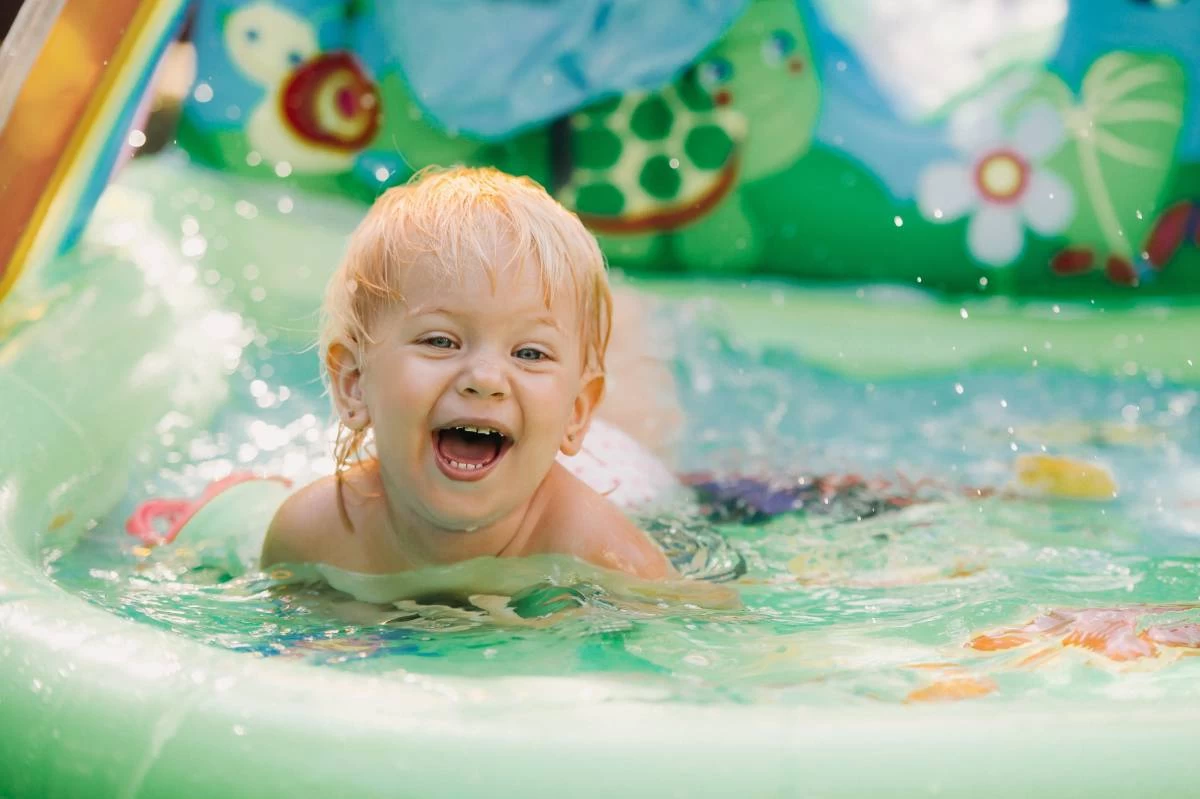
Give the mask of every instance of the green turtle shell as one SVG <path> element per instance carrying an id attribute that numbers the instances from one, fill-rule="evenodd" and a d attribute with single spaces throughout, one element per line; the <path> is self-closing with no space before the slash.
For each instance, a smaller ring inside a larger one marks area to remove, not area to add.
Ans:
<path id="1" fill-rule="evenodd" d="M 691 71 L 676 83 L 658 91 L 626 94 L 576 113 L 570 118 L 572 169 L 568 182 L 558 191 L 560 201 L 573 210 L 594 230 L 605 232 L 631 232 L 676 228 L 709 211 L 735 184 L 738 147 L 746 132 L 746 121 L 739 112 L 717 105 Z"/>

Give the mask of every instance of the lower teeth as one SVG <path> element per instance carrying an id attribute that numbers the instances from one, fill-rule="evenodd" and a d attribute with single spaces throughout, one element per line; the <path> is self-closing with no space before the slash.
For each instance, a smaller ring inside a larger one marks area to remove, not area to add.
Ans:
<path id="1" fill-rule="evenodd" d="M 463 470 L 472 471 L 483 467 L 479 464 L 468 464 L 450 460 L 449 463 L 454 467 Z"/>

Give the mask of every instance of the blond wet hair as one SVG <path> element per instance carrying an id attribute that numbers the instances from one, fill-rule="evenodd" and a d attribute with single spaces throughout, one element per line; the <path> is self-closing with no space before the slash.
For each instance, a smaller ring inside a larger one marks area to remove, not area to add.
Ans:
<path id="1" fill-rule="evenodd" d="M 327 378 L 331 347 L 339 344 L 351 350 L 362 364 L 375 321 L 384 310 L 404 301 L 400 288 L 407 271 L 414 268 L 435 270 L 448 281 L 460 280 L 469 270 L 483 268 L 492 280 L 504 268 L 537 268 L 547 307 L 564 291 L 578 303 L 582 336 L 584 372 L 587 376 L 604 375 L 604 361 L 612 326 L 612 298 L 605 261 L 596 240 L 577 217 L 557 202 L 535 181 L 486 167 L 429 168 L 417 172 L 406 184 L 389 189 L 378 198 L 349 239 L 345 255 L 328 284 L 322 308 L 319 347 L 323 375 Z M 352 430 L 339 423 L 335 455 L 339 480 L 354 455 L 361 451 L 368 430 Z"/>

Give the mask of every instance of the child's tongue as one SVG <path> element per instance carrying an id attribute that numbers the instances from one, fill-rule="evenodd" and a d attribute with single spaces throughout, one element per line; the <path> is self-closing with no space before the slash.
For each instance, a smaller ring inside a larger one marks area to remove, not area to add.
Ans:
<path id="1" fill-rule="evenodd" d="M 460 430 L 450 429 L 439 431 L 438 438 L 439 450 L 443 457 L 462 463 L 477 465 L 483 465 L 495 459 L 499 454 L 501 439 L 497 436 L 475 434 Z"/>

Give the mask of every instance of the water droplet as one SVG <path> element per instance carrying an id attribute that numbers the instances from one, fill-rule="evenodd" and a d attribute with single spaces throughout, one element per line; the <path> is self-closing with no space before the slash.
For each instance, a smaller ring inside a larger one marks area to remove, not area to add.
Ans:
<path id="1" fill-rule="evenodd" d="M 181 243 L 180 248 L 182 255 L 188 258 L 197 258 L 202 256 L 207 250 L 207 240 L 202 236 L 197 235 L 185 237 Z"/>

